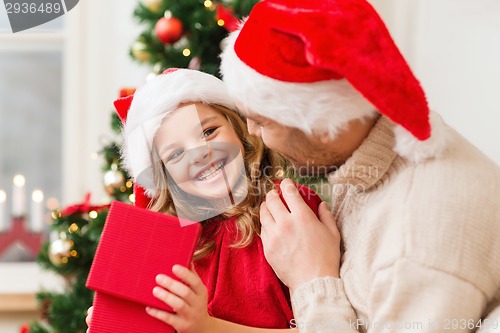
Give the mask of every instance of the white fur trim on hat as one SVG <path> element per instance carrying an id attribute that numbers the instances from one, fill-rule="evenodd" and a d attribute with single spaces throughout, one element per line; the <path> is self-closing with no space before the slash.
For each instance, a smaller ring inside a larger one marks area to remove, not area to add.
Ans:
<path id="1" fill-rule="evenodd" d="M 445 124 L 440 115 L 435 112 L 430 112 L 431 137 L 423 141 L 419 140 L 402 126 L 396 125 L 394 129 L 395 141 L 394 151 L 403 157 L 415 163 L 418 163 L 430 158 L 439 157 L 445 150 L 450 139 L 450 128 Z"/>
<path id="2" fill-rule="evenodd" d="M 277 80 L 259 73 L 240 60 L 234 50 L 234 44 L 239 33 L 238 29 L 229 35 L 224 42 L 224 49 L 221 55 L 221 72 L 231 97 L 247 108 L 249 112 L 272 119 L 285 126 L 297 128 L 306 133 L 328 133 L 332 139 L 346 127 L 349 122 L 355 119 L 371 118 L 377 115 L 374 106 L 367 100 L 346 80 L 332 80 L 309 83 L 292 83 Z"/>
<path id="3" fill-rule="evenodd" d="M 145 189 L 148 196 L 154 197 L 156 190 L 152 181 L 151 154 L 153 139 L 163 120 L 168 114 L 177 109 L 180 104 L 190 102 L 200 102 L 213 105 L 217 104 L 234 110 L 235 106 L 227 91 L 223 82 L 214 76 L 198 71 L 186 69 L 179 69 L 175 71 L 157 76 L 138 89 L 134 95 L 123 130 L 124 142 L 122 149 L 122 157 L 125 167 L 133 177 L 135 181 Z"/>

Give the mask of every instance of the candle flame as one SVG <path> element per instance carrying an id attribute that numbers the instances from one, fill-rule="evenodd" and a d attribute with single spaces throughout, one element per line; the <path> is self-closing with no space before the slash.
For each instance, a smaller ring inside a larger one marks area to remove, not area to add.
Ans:
<path id="1" fill-rule="evenodd" d="M 15 175 L 13 179 L 13 182 L 15 186 L 21 187 L 25 185 L 25 177 L 23 175 L 17 174 L 19 175 Z"/>
<path id="2" fill-rule="evenodd" d="M 0 203 L 4 203 L 6 200 L 6 192 L 4 190 L 0 190 Z"/>
<path id="3" fill-rule="evenodd" d="M 38 203 L 43 201 L 44 197 L 44 195 L 42 191 L 40 190 L 34 190 L 32 193 L 32 199 L 33 201 Z"/>

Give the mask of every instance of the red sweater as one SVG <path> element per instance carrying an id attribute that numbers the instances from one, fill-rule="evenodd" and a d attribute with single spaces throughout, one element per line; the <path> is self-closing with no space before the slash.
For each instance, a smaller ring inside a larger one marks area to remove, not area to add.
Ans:
<path id="1" fill-rule="evenodd" d="M 268 263 L 265 258 L 262 243 L 260 237 L 255 237 L 251 244 L 243 248 L 234 248 L 230 246 L 237 240 L 236 218 L 232 218 L 218 222 L 203 227 L 203 233 L 216 232 L 212 240 L 215 242 L 215 251 L 195 262 L 195 268 L 208 290 L 208 308 L 209 314 L 215 317 L 236 323 L 259 328 L 288 328 L 293 315 L 291 308 L 288 288 L 281 283 Z M 317 215 L 317 208 L 321 200 L 317 194 L 305 187 L 298 185 L 299 190 L 310 207 Z"/>

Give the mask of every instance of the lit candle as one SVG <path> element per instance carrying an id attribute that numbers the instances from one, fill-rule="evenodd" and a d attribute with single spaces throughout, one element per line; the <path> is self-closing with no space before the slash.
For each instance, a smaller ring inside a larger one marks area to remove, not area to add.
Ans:
<path id="1" fill-rule="evenodd" d="M 31 231 L 38 233 L 42 232 L 44 225 L 43 221 L 44 215 L 44 210 L 43 203 L 44 195 L 41 190 L 33 190 L 32 194 L 31 213 L 30 220 Z"/>
<path id="2" fill-rule="evenodd" d="M 18 174 L 13 179 L 12 210 L 12 215 L 15 217 L 20 217 L 25 215 L 26 206 L 25 187 L 25 176 Z"/>
<path id="3" fill-rule="evenodd" d="M 4 190 L 0 190 L 0 232 L 2 232 L 6 230 L 7 228 L 7 221 L 5 217 L 5 210 L 6 196 L 7 198 L 6 193 Z"/>

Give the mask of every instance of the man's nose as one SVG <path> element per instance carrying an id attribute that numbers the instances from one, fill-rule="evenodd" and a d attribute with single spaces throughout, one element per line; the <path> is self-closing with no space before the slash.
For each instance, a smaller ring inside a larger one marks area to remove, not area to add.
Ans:
<path id="1" fill-rule="evenodd" d="M 261 127 L 256 124 L 253 120 L 249 119 L 247 119 L 247 127 L 250 134 L 259 137 L 261 137 Z"/>

